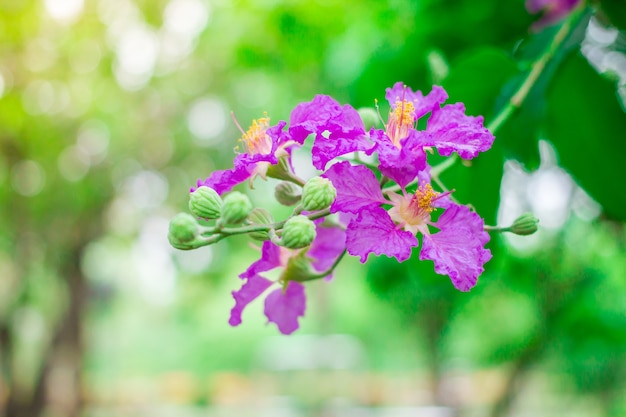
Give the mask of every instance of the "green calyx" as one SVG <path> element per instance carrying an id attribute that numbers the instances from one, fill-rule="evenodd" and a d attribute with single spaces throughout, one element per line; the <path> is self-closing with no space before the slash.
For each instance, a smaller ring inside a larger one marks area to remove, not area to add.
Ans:
<path id="1" fill-rule="evenodd" d="M 380 123 L 380 118 L 377 112 L 374 108 L 365 107 L 357 110 L 359 115 L 363 122 L 366 131 L 369 131 L 373 127 L 378 127 Z"/>
<path id="2" fill-rule="evenodd" d="M 224 197 L 221 212 L 221 219 L 225 225 L 236 225 L 244 222 L 252 210 L 252 204 L 247 196 L 237 191 L 233 191 Z"/>
<path id="3" fill-rule="evenodd" d="M 330 206 L 336 198 L 336 190 L 331 181 L 326 178 L 318 177 L 312 177 L 304 186 L 302 192 L 302 205 L 304 210 L 313 211 L 322 210 Z"/>
<path id="4" fill-rule="evenodd" d="M 215 219 L 220 217 L 221 215 L 223 201 L 217 192 L 212 188 L 205 186 L 201 186 L 191 193 L 189 199 L 189 209 L 196 216 L 207 219 Z"/>
<path id="5" fill-rule="evenodd" d="M 316 236 L 315 226 L 313 222 L 304 215 L 299 215 L 291 218 L 286 222 L 283 228 L 280 244 L 285 247 L 291 249 L 297 249 L 309 246 Z"/>

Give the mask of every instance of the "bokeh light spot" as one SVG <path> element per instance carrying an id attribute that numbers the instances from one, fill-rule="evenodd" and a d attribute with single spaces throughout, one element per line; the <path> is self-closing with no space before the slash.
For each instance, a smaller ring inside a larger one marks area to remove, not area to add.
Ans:
<path id="1" fill-rule="evenodd" d="M 210 145 L 217 143 L 217 139 L 224 131 L 226 127 L 226 112 L 225 107 L 221 100 L 214 98 L 206 98 L 195 101 L 191 106 L 187 118 L 188 127 L 191 133 L 199 140 L 201 144 Z"/>
<path id="2" fill-rule="evenodd" d="M 16 192 L 24 196 L 30 197 L 39 194 L 44 187 L 45 183 L 45 173 L 41 166 L 37 162 L 30 160 L 23 160 L 13 166 L 11 174 L 11 182 L 13 187 Z"/>

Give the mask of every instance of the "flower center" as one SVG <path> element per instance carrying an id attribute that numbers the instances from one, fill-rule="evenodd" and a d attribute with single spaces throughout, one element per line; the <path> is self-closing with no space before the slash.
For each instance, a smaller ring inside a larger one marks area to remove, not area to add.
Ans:
<path id="1" fill-rule="evenodd" d="M 432 204 L 440 195 L 440 193 L 434 191 L 430 184 L 427 184 L 418 188 L 415 193 L 410 199 L 404 200 L 404 203 L 399 206 L 399 213 L 403 221 L 410 226 L 419 226 L 424 224 L 430 220 L 430 215 L 434 209 Z"/>
<path id="2" fill-rule="evenodd" d="M 386 130 L 388 136 L 396 147 L 401 148 L 400 141 L 408 136 L 408 132 L 414 126 L 415 110 L 414 104 L 406 100 L 399 101 L 396 101 L 394 109 L 390 113 Z"/>
<path id="3" fill-rule="evenodd" d="M 252 124 L 239 141 L 242 143 L 246 152 L 251 155 L 261 154 L 268 155 L 272 150 L 272 139 L 265 133 L 269 127 L 270 118 L 266 116 L 252 121 Z"/>

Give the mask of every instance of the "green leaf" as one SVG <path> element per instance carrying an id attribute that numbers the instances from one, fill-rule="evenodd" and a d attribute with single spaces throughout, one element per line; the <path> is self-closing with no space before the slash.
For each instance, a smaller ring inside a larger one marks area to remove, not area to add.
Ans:
<path id="1" fill-rule="evenodd" d="M 602 205 L 608 215 L 617 219 L 626 220 L 626 196 L 621 187 L 615 185 L 625 176 L 624 159 L 626 152 L 626 115 L 618 103 L 615 84 L 599 75 L 579 53 L 572 53 L 563 63 L 548 92 L 548 107 L 545 126 L 548 139 L 552 141 L 558 150 L 562 166 L 568 170 L 585 190 Z"/>

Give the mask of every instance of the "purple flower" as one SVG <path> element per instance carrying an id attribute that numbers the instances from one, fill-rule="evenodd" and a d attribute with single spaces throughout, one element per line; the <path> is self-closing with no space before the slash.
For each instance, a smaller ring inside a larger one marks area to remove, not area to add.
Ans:
<path id="1" fill-rule="evenodd" d="M 426 97 L 419 91 L 414 92 L 402 83 L 398 82 L 386 90 L 386 97 L 392 107 L 384 130 L 372 130 L 369 135 L 377 145 L 380 163 L 379 170 L 386 176 L 394 180 L 403 188 L 415 178 L 427 166 L 425 149 L 435 147 L 441 155 L 448 156 L 456 151 L 462 159 L 471 159 L 490 148 L 495 138 L 483 125 L 483 118 L 467 116 L 462 102 L 441 107 L 441 104 L 449 97 L 442 87 L 435 86 Z M 430 112 L 426 129 L 421 132 L 416 129 L 418 120 Z"/>
<path id="2" fill-rule="evenodd" d="M 543 13 L 540 19 L 532 25 L 533 30 L 539 30 L 547 26 L 549 26 L 558 22 L 568 15 L 580 2 L 580 0 L 526 0 L 526 8 L 530 14 Z"/>
<path id="3" fill-rule="evenodd" d="M 369 141 L 362 121 L 357 111 L 350 105 L 341 106 L 338 102 L 329 96 L 317 95 L 311 102 L 301 103 L 291 112 L 289 133 L 295 142 L 302 144 L 309 134 L 315 133 L 315 139 L 312 151 L 312 158 L 315 168 L 323 170 L 328 162 L 336 157 L 357 151 L 373 151 L 373 144 Z"/>
<path id="4" fill-rule="evenodd" d="M 290 334 L 299 328 L 298 318 L 304 315 L 306 307 L 306 297 L 303 283 L 287 279 L 286 272 L 290 259 L 297 256 L 302 255 L 302 251 L 307 251 L 306 256 L 311 259 L 311 265 L 315 273 L 321 273 L 329 269 L 345 248 L 345 231 L 336 227 L 324 227 L 319 224 L 316 228 L 317 235 L 310 247 L 297 250 L 292 250 L 280 247 L 269 241 L 263 242 L 261 258 L 255 262 L 244 272 L 238 276 L 245 281 L 240 290 L 231 292 L 236 303 L 230 313 L 229 325 L 238 326 L 242 321 L 241 315 L 245 307 L 268 290 L 271 286 L 279 286 L 266 295 L 264 312 L 269 322 L 275 323 L 282 334 Z M 261 273 L 281 267 L 283 271 L 276 281 L 263 277 Z M 326 278 L 332 278 L 330 273 Z"/>
<path id="5" fill-rule="evenodd" d="M 282 131 L 287 122 L 280 121 L 277 125 L 270 127 L 268 116 L 253 121 L 252 126 L 245 132 L 240 140 L 242 144 L 244 152 L 237 155 L 234 160 L 234 168 L 229 170 L 214 171 L 209 178 L 203 180 L 199 179 L 196 186 L 191 188 L 191 192 L 195 191 L 196 187 L 207 186 L 215 189 L 219 195 L 229 191 L 236 185 L 247 180 L 251 183 L 257 175 L 265 179 L 269 167 L 278 163 L 278 158 L 289 155 L 288 148 L 295 143 L 289 139 L 288 133 Z"/>
<path id="6" fill-rule="evenodd" d="M 489 235 L 483 231 L 484 223 L 482 219 L 466 207 L 452 202 L 447 197 L 448 193 L 441 194 L 434 191 L 429 183 L 423 182 L 413 194 L 382 191 L 374 173 L 364 166 L 352 166 L 349 162 L 344 161 L 331 166 L 323 175 L 331 180 L 337 191 L 337 196 L 331 207 L 331 212 L 343 212 L 356 214 L 347 226 L 346 235 L 346 247 L 349 254 L 360 257 L 360 261 L 364 263 L 370 253 L 395 257 L 400 263 L 410 257 L 412 248 L 420 244 L 415 234 L 421 233 L 423 237 L 423 245 L 420 258 L 433 260 L 435 264 L 435 271 L 440 274 L 449 275 L 454 286 L 461 291 L 467 291 L 475 285 L 477 278 L 483 271 L 483 266 L 491 257 L 490 251 L 484 248 L 489 239 Z M 431 219 L 431 214 L 437 208 L 445 209 L 436 222 Z M 431 235 L 431 227 L 440 230 Z M 387 210 L 382 205 L 390 205 L 391 209 Z M 422 179 L 429 175 L 420 175 Z"/>

